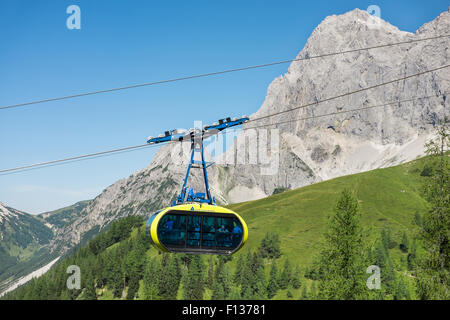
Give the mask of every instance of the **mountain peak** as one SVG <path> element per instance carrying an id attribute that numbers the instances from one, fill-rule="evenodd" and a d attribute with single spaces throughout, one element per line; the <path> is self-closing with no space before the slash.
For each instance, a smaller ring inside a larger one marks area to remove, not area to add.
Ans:
<path id="1" fill-rule="evenodd" d="M 446 35 L 450 34 L 450 6 L 448 10 L 443 12 L 437 17 L 431 21 L 423 25 L 417 30 L 416 34 L 422 34 L 430 36 Z"/>

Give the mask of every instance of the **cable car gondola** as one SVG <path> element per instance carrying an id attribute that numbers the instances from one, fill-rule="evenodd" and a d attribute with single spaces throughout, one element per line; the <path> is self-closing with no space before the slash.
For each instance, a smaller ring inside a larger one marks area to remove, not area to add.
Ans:
<path id="1" fill-rule="evenodd" d="M 206 169 L 213 164 L 205 162 L 204 154 L 203 139 L 232 126 L 243 124 L 248 121 L 248 117 L 244 116 L 240 119 L 222 119 L 210 126 L 206 126 L 202 129 L 191 129 L 187 134 L 180 136 L 177 130 L 167 131 L 162 135 L 156 138 L 150 137 L 146 143 L 159 143 L 169 141 L 191 141 L 191 154 L 190 161 L 181 191 L 177 198 L 170 207 L 155 212 L 151 214 L 146 224 L 146 232 L 154 246 L 164 252 L 203 254 L 232 254 L 241 248 L 245 243 L 248 237 L 248 229 L 244 220 L 236 213 L 229 209 L 215 205 L 215 199 L 211 196 Z M 186 187 L 191 168 L 200 168 L 203 172 L 206 193 L 195 193 L 193 189 Z M 197 151 L 201 154 L 201 161 L 194 160 L 194 156 Z"/>
<path id="2" fill-rule="evenodd" d="M 229 209 L 214 205 L 194 203 L 172 206 L 156 212 L 151 215 L 146 225 L 146 231 L 154 245 L 163 252 L 226 254 L 232 254 L 241 248 L 247 240 L 248 234 L 248 230 L 245 222 L 239 215 Z"/>

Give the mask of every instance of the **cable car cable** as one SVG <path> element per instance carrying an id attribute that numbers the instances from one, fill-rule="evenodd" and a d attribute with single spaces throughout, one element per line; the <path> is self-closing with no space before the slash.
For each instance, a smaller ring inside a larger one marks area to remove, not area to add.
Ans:
<path id="1" fill-rule="evenodd" d="M 133 146 L 101 152 L 72 157 L 70 158 L 56 160 L 33 164 L 20 167 L 5 169 L 0 170 L 0 176 L 5 175 L 26 171 L 33 169 L 37 169 L 49 166 L 53 164 L 65 162 L 71 162 L 74 160 L 89 160 L 105 154 L 109 154 L 113 155 L 125 151 L 133 151 L 139 148 L 149 147 L 153 147 L 170 144 L 176 142 L 172 141 L 170 142 L 151 145 L 145 144 L 143 145 Z M 345 113 L 354 112 L 377 108 L 390 105 L 414 101 L 414 100 L 427 99 L 435 97 L 437 98 L 445 95 L 448 93 L 442 93 L 441 95 L 420 97 L 395 101 L 378 105 L 364 107 L 348 110 L 319 115 L 273 123 L 254 126 L 248 128 L 236 129 L 229 129 L 229 131 L 243 131 L 263 127 L 300 121 L 308 120 Z M 219 135 L 225 135 L 227 132 L 220 132 Z"/>
<path id="2" fill-rule="evenodd" d="M 259 125 L 250 127 L 249 128 L 235 129 L 235 131 L 242 131 L 259 128 L 264 127 L 301 121 L 314 119 L 329 116 L 352 112 L 362 111 L 391 105 L 404 103 L 413 101 L 418 100 L 434 98 L 438 98 L 444 96 L 448 94 L 448 91 L 439 95 L 426 96 L 422 97 L 418 97 L 409 99 L 401 100 L 394 101 L 382 104 L 358 108 L 347 110 L 339 111 L 325 114 L 317 115 L 301 118 L 272 123 Z M 224 132 L 220 134 L 225 134 Z"/>
<path id="3" fill-rule="evenodd" d="M 4 175 L 8 173 L 22 172 L 22 170 L 29 170 L 29 169 L 45 167 L 64 162 L 72 162 L 78 160 L 84 160 L 91 159 L 110 154 L 117 154 L 136 150 L 146 148 L 155 147 L 155 145 L 142 144 L 144 145 L 138 145 L 121 148 L 99 152 L 81 155 L 68 158 L 49 161 L 32 164 L 13 168 L 5 169 L 0 170 L 0 175 Z"/>
<path id="4" fill-rule="evenodd" d="M 114 88 L 88 92 L 71 95 L 39 100 L 4 106 L 0 107 L 0 110 L 3 110 L 45 103 L 75 98 L 118 91 L 126 90 L 136 88 L 168 83 L 213 76 L 229 73 L 249 70 L 261 68 L 300 61 L 303 61 L 343 54 L 353 53 L 355 52 L 376 49 L 380 48 L 414 43 L 424 41 L 434 40 L 449 37 L 449 34 L 432 37 L 416 39 L 394 43 L 383 44 L 369 47 L 353 49 L 336 52 L 322 54 L 314 56 L 278 61 L 269 63 L 249 66 L 207 73 L 192 75 L 181 77 L 138 84 Z"/>
<path id="5" fill-rule="evenodd" d="M 328 98 L 314 102 L 303 105 L 287 110 L 285 110 L 256 118 L 250 119 L 248 122 L 258 121 L 264 119 L 282 114 L 304 108 L 333 100 L 351 95 L 373 89 L 379 87 L 398 82 L 404 80 L 422 75 L 450 67 L 450 65 L 445 65 L 436 68 L 424 71 L 414 74 L 406 76 L 386 82 L 363 88 L 350 92 Z"/>

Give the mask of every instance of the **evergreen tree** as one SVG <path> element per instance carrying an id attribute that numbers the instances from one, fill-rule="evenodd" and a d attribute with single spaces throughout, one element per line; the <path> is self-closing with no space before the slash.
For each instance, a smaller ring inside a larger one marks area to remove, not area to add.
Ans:
<path id="1" fill-rule="evenodd" d="M 267 286 L 265 277 L 264 262 L 261 256 L 258 251 L 253 254 L 249 251 L 247 255 L 246 263 L 244 268 L 242 280 L 241 293 L 243 299 L 264 299 L 267 295 Z"/>
<path id="2" fill-rule="evenodd" d="M 322 275 L 319 281 L 319 292 L 320 298 L 327 299 L 342 299 L 346 300 L 355 299 L 362 299 L 367 297 L 366 278 L 365 270 L 367 261 L 364 261 L 364 252 L 357 201 L 349 191 L 345 190 L 342 194 L 337 203 L 335 210 L 335 215 L 331 217 L 328 231 L 325 235 L 325 242 L 321 252 L 320 268 L 322 269 Z"/>
<path id="3" fill-rule="evenodd" d="M 300 269 L 298 265 L 297 265 L 292 275 L 291 282 L 291 284 L 294 289 L 299 289 L 301 285 L 300 276 Z"/>
<path id="4" fill-rule="evenodd" d="M 291 282 L 292 276 L 292 271 L 289 259 L 286 259 L 285 262 L 279 281 L 280 287 L 282 289 L 287 289 Z"/>
<path id="5" fill-rule="evenodd" d="M 230 290 L 230 295 L 228 297 L 229 300 L 240 300 L 241 298 L 240 290 L 236 287 L 232 287 L 231 292 Z"/>
<path id="6" fill-rule="evenodd" d="M 310 294 L 309 296 L 310 300 L 315 300 L 319 298 L 316 285 L 316 281 L 313 281 L 311 287 Z M 321 297 L 320 297 L 320 298 L 324 299 Z"/>
<path id="7" fill-rule="evenodd" d="M 382 269 L 386 266 L 386 262 L 388 253 L 388 251 L 384 245 L 382 241 L 377 241 L 374 252 L 374 264 L 381 268 Z"/>
<path id="8" fill-rule="evenodd" d="M 175 300 L 177 296 L 177 293 L 179 288 L 181 276 L 181 272 L 178 259 L 176 255 L 172 254 L 163 254 L 161 266 L 158 281 L 158 290 L 162 299 Z"/>
<path id="9" fill-rule="evenodd" d="M 293 298 L 293 295 L 291 291 L 290 292 L 290 288 L 287 292 L 287 298 L 290 298 L 288 299 Z"/>
<path id="10" fill-rule="evenodd" d="M 95 283 L 92 273 L 88 273 L 88 274 L 85 285 L 84 294 L 84 299 L 89 300 L 96 300 L 97 298 L 96 294 Z"/>
<path id="11" fill-rule="evenodd" d="M 396 287 L 393 296 L 394 300 L 410 300 L 411 298 L 409 290 L 407 286 L 402 277 L 398 277 L 396 284 Z"/>
<path id="12" fill-rule="evenodd" d="M 408 270 L 414 270 L 416 266 L 417 248 L 416 241 L 415 238 L 412 242 L 411 247 L 408 254 L 407 258 L 407 262 Z"/>
<path id="13" fill-rule="evenodd" d="M 267 292 L 266 290 L 267 286 L 265 273 L 264 262 L 262 257 L 256 251 L 253 255 L 252 271 L 254 272 L 255 278 L 254 276 L 253 290 L 253 294 L 256 300 L 257 299 L 265 299 L 267 296 Z"/>
<path id="14" fill-rule="evenodd" d="M 218 264 L 215 270 L 213 280 L 213 289 L 212 287 L 214 299 L 218 300 L 219 299 L 225 299 L 230 293 L 233 284 L 231 272 L 228 266 L 223 259 L 219 259 Z"/>
<path id="15" fill-rule="evenodd" d="M 381 285 L 387 294 L 394 294 L 396 289 L 397 282 L 397 278 L 395 270 L 394 265 L 390 257 L 388 255 L 385 267 L 381 269 Z"/>
<path id="16" fill-rule="evenodd" d="M 145 265 L 143 281 L 144 291 L 144 299 L 149 300 L 159 300 L 158 281 L 158 275 L 160 272 L 159 265 L 157 261 L 153 259 L 149 259 Z"/>
<path id="17" fill-rule="evenodd" d="M 212 290 L 212 288 L 214 280 L 214 264 L 213 257 L 211 256 L 209 257 L 208 266 L 208 270 L 206 283 L 206 287 Z"/>
<path id="18" fill-rule="evenodd" d="M 308 291 L 306 283 L 303 286 L 300 297 L 300 300 L 306 300 L 310 299 L 308 297 Z"/>
<path id="19" fill-rule="evenodd" d="M 243 277 L 243 273 L 245 268 L 245 264 L 243 258 L 243 254 L 239 255 L 236 265 L 235 271 L 233 279 L 234 284 L 239 285 L 241 284 Z"/>
<path id="20" fill-rule="evenodd" d="M 393 241 L 392 236 L 391 229 L 388 227 L 384 227 L 381 233 L 381 239 L 386 251 L 390 249 L 393 249 L 396 245 L 395 241 Z"/>
<path id="21" fill-rule="evenodd" d="M 422 299 L 437 299 L 450 300 L 450 243 L 449 239 L 450 229 L 450 186 L 449 171 L 450 163 L 449 158 L 446 154 L 450 144 L 449 122 L 447 118 L 437 131 L 437 140 L 432 140 L 426 144 L 427 152 L 430 156 L 429 161 L 434 167 L 433 174 L 428 180 L 425 190 L 426 197 L 431 207 L 429 211 L 424 215 L 423 219 L 421 236 L 426 252 L 418 264 L 417 273 L 417 290 L 418 296 Z"/>
<path id="22" fill-rule="evenodd" d="M 261 242 L 259 249 L 258 249 L 262 258 L 276 259 L 280 257 L 281 256 L 281 252 L 279 236 L 278 234 L 268 232 L 264 237 Z"/>
<path id="23" fill-rule="evenodd" d="M 136 277 L 132 277 L 134 278 L 131 278 L 128 284 L 128 289 L 126 297 L 127 300 L 133 300 L 139 288 L 139 281 Z"/>
<path id="24" fill-rule="evenodd" d="M 242 299 L 247 300 L 254 300 L 255 298 L 255 297 L 252 291 L 251 287 L 245 287 L 242 294 Z"/>
<path id="25" fill-rule="evenodd" d="M 254 281 L 255 276 L 252 269 L 252 255 L 250 251 L 248 251 L 246 257 L 245 262 L 243 262 L 242 272 L 241 279 L 241 296 L 245 299 L 251 299 L 253 292 L 252 287 L 255 280 Z"/>
<path id="26" fill-rule="evenodd" d="M 422 217 L 419 212 L 418 213 L 416 210 L 415 215 L 414 221 L 417 226 L 422 227 Z"/>
<path id="27" fill-rule="evenodd" d="M 188 269 L 184 283 L 183 298 L 190 300 L 202 300 L 204 291 L 205 285 L 203 277 L 203 264 L 199 255 L 193 256 Z"/>
<path id="28" fill-rule="evenodd" d="M 400 244 L 400 247 L 401 251 L 405 253 L 408 252 L 410 245 L 409 239 L 405 231 L 403 234 L 402 240 Z"/>
<path id="29" fill-rule="evenodd" d="M 226 296 L 225 295 L 222 283 L 217 279 L 216 278 L 213 282 L 212 295 L 212 300 L 221 300 L 225 299 Z"/>

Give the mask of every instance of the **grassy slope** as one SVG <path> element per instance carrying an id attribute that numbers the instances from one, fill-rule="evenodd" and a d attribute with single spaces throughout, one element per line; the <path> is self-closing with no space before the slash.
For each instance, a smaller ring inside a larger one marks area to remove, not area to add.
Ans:
<path id="1" fill-rule="evenodd" d="M 249 239 L 245 249 L 256 248 L 266 232 L 274 231 L 280 234 L 281 244 L 283 253 L 293 261 L 303 266 L 310 264 L 313 255 L 317 250 L 321 237 L 327 226 L 328 217 L 333 213 L 333 209 L 340 193 L 346 188 L 356 191 L 357 198 L 359 202 L 362 222 L 372 236 L 378 236 L 382 226 L 389 226 L 392 230 L 392 234 L 395 240 L 399 241 L 403 231 L 412 230 L 414 215 L 417 211 L 422 214 L 426 210 L 427 204 L 420 194 L 423 177 L 419 176 L 423 166 L 423 160 L 418 160 L 403 165 L 337 178 L 283 193 L 259 200 L 231 205 L 230 208 L 243 216 L 249 227 Z"/>

